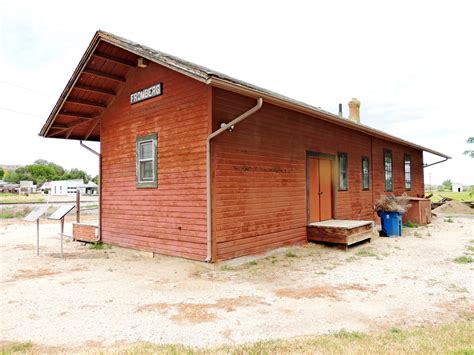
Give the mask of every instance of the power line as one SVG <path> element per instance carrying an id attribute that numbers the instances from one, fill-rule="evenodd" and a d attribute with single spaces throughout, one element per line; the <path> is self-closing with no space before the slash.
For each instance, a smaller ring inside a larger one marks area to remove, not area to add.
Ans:
<path id="1" fill-rule="evenodd" d="M 0 110 L 8 111 L 13 112 L 19 114 L 35 117 L 42 118 L 43 116 L 33 114 L 24 112 L 18 111 L 11 109 L 3 107 L 0 107 Z"/>
<path id="2" fill-rule="evenodd" d="M 16 84 L 3 81 L 0 81 L 0 84 L 2 84 L 17 87 L 25 90 L 30 91 L 43 96 L 48 96 L 43 92 L 42 92 L 26 87 Z"/>

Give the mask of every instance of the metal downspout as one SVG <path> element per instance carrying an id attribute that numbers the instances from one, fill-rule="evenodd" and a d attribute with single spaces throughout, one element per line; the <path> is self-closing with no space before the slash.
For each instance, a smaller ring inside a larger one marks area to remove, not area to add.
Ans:
<path id="1" fill-rule="evenodd" d="M 211 140 L 225 131 L 230 129 L 234 129 L 235 125 L 252 115 L 261 109 L 263 102 L 263 98 L 258 98 L 256 106 L 247 111 L 236 118 L 230 122 L 226 124 L 222 124 L 220 128 L 212 133 L 207 137 L 206 146 L 206 162 L 207 194 L 207 258 L 204 260 L 207 262 L 212 262 L 212 205 L 212 197 L 211 158 Z"/>
<path id="2" fill-rule="evenodd" d="M 80 145 L 85 148 L 85 149 L 98 156 L 99 158 L 99 165 L 98 178 L 99 176 L 98 183 L 98 196 L 99 200 L 98 209 L 99 216 L 98 221 L 98 233 L 96 238 L 96 242 L 99 242 L 101 239 L 101 217 L 100 213 L 101 209 L 101 195 L 101 182 L 101 154 L 84 144 L 82 140 L 80 140 Z"/>
<path id="3" fill-rule="evenodd" d="M 423 167 L 424 168 L 432 166 L 437 164 L 442 163 L 450 159 L 451 158 L 444 158 L 443 160 L 429 164 L 424 164 Z"/>

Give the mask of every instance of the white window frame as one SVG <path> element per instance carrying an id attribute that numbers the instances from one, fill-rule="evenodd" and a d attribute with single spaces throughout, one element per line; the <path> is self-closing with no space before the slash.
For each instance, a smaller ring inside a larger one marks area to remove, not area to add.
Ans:
<path id="1" fill-rule="evenodd" d="M 138 136 L 136 139 L 136 188 L 156 188 L 158 185 L 158 166 L 157 143 L 157 133 L 153 133 L 143 136 Z M 153 171 L 153 175 L 151 179 L 142 179 L 141 168 L 141 162 L 148 162 L 152 161 Z M 141 146 L 145 143 L 152 143 L 152 158 L 141 158 Z"/>

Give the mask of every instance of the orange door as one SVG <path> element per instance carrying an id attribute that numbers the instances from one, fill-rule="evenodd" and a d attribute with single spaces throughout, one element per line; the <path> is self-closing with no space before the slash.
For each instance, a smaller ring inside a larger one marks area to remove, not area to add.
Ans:
<path id="1" fill-rule="evenodd" d="M 332 217 L 332 178 L 331 180 L 332 172 L 332 161 L 327 159 L 319 159 L 319 166 L 320 190 L 319 194 L 320 198 L 320 221 L 331 219 Z"/>
<path id="2" fill-rule="evenodd" d="M 310 222 L 320 221 L 319 183 L 319 158 L 310 158 L 309 161 L 309 210 L 309 214 Z"/>
<path id="3" fill-rule="evenodd" d="M 332 160 L 314 157 L 310 157 L 308 166 L 309 172 L 309 218 L 309 223 L 314 222 L 332 219 Z"/>

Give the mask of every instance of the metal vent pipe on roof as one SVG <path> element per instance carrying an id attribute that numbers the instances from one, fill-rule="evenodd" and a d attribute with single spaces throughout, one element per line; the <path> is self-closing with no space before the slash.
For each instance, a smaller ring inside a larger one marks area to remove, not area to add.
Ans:
<path id="1" fill-rule="evenodd" d="M 230 122 L 221 124 L 220 128 L 212 133 L 207 137 L 206 146 L 206 167 L 207 189 L 207 256 L 205 260 L 207 262 L 212 262 L 212 215 L 211 217 L 212 209 L 212 197 L 211 158 L 211 140 L 222 133 L 227 130 L 234 130 L 235 126 L 242 121 L 249 117 L 255 113 L 260 110 L 263 104 L 263 100 L 261 97 L 257 99 L 257 103 L 254 107 L 247 111 L 242 114 Z"/>

